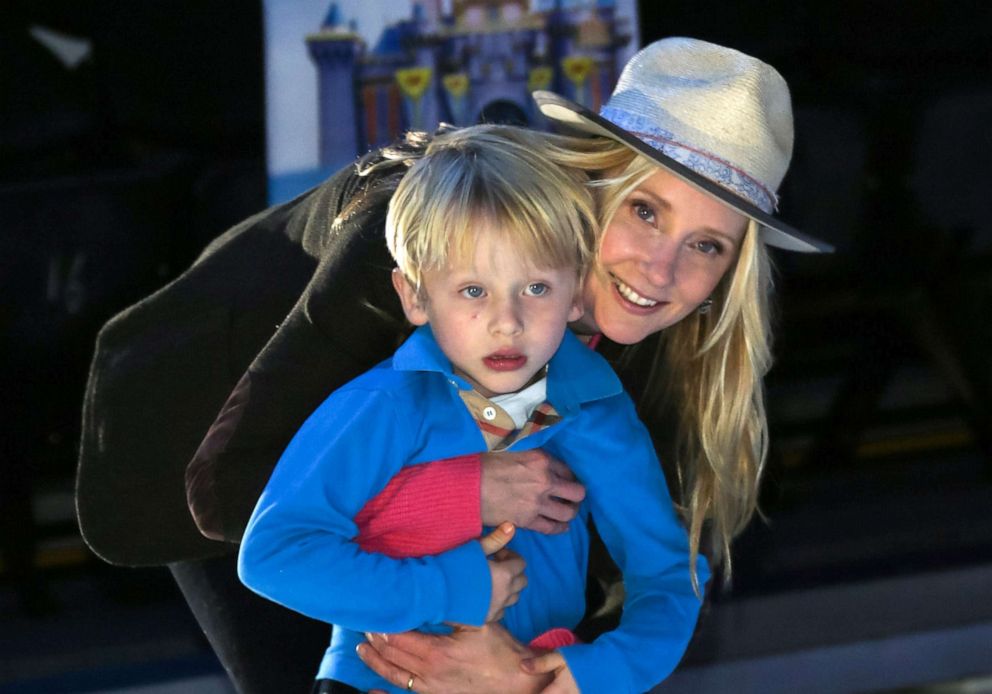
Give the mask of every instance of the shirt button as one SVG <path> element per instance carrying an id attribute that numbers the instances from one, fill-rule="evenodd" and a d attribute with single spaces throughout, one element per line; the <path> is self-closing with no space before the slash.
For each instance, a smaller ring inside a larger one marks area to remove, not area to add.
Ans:
<path id="1" fill-rule="evenodd" d="M 484 408 L 482 413 L 485 418 L 490 421 L 495 419 L 497 414 L 495 408 L 490 406 Z"/>

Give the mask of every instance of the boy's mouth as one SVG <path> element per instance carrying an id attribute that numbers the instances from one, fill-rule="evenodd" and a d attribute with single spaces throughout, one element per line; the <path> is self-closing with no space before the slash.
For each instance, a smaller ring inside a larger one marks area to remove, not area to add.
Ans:
<path id="1" fill-rule="evenodd" d="M 521 368 L 527 363 L 527 356 L 517 353 L 495 353 L 483 358 L 483 361 L 488 368 L 497 371 L 513 371 Z"/>

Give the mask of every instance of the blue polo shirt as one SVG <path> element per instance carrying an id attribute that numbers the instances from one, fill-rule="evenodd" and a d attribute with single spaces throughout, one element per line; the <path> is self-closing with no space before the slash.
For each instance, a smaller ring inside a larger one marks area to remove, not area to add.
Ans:
<path id="1" fill-rule="evenodd" d="M 445 622 L 481 625 L 492 597 L 489 569 L 478 540 L 432 557 L 397 559 L 362 551 L 353 540 L 359 532 L 352 518 L 402 467 L 487 450 L 482 433 L 458 393 L 471 386 L 455 374 L 426 325 L 414 332 L 393 357 L 331 394 L 306 421 L 285 451 L 256 506 L 241 546 L 239 572 L 243 582 L 258 593 L 306 615 L 335 625 L 332 640 L 316 676 L 340 680 L 365 691 L 372 688 L 401 692 L 363 665 L 354 651 L 366 631 L 442 630 Z M 687 536 L 675 513 L 651 440 L 610 365 L 568 331 L 548 366 L 547 398 L 562 420 L 512 443 L 510 450 L 541 448 L 567 463 L 588 491 L 578 519 L 566 533 L 549 536 L 519 528 L 509 546 L 526 560 L 528 583 L 517 604 L 507 609 L 502 623 L 524 643 L 553 627 L 575 628 L 584 613 L 589 538 L 586 523 L 590 516 L 624 576 L 626 599 L 621 625 L 592 643 L 560 648 L 582 692 L 644 692 L 667 676 L 679 662 L 694 628 L 700 604 L 690 585 Z M 709 577 L 704 559 L 698 562 L 700 585 Z"/>

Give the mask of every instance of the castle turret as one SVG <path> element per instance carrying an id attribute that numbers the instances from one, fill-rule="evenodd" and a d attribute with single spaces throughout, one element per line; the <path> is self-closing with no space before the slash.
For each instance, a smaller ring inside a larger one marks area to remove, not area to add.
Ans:
<path id="1" fill-rule="evenodd" d="M 406 40 L 405 49 L 411 53 L 412 61 L 419 73 L 426 76 L 427 84 L 418 97 L 411 97 L 410 91 L 404 90 L 408 100 L 408 126 L 413 129 L 433 131 L 442 118 L 441 113 L 442 85 L 439 70 L 439 52 L 441 44 L 438 34 L 440 27 L 440 7 L 438 1 L 414 2 L 414 16 L 410 33 Z"/>
<path id="2" fill-rule="evenodd" d="M 414 17 L 420 16 L 424 22 L 425 26 L 430 28 L 433 32 L 440 25 L 442 16 L 441 4 L 440 0 L 414 0 Z"/>
<path id="3" fill-rule="evenodd" d="M 327 167 L 337 167 L 350 161 L 358 154 L 357 145 L 360 141 L 355 95 L 354 74 L 355 66 L 364 49 L 364 42 L 352 29 L 341 26 L 336 4 L 333 4 L 320 31 L 306 37 L 310 54 L 318 68 L 319 136 L 320 165 Z"/>

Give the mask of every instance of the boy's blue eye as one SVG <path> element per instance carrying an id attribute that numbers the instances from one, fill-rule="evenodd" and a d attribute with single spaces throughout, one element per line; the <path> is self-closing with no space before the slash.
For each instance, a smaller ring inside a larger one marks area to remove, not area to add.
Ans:
<path id="1" fill-rule="evenodd" d="M 550 291 L 550 287 L 544 283 L 536 282 L 528 285 L 526 292 L 527 295 L 532 296 L 542 296 Z"/>
<path id="2" fill-rule="evenodd" d="M 486 293 L 482 287 L 473 285 L 473 286 L 466 287 L 461 290 L 461 294 L 467 298 L 471 298 L 473 299 L 482 297 Z"/>

